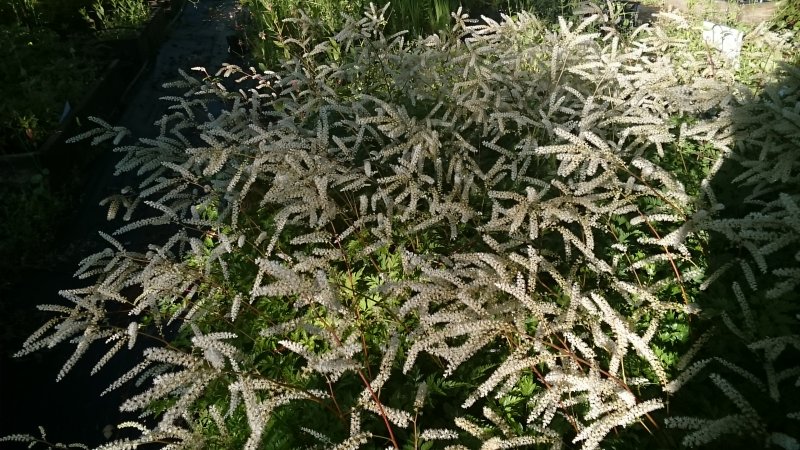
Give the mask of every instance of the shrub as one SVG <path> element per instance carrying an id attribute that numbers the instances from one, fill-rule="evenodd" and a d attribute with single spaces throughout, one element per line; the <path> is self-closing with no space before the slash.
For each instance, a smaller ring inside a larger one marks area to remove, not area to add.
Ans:
<path id="1" fill-rule="evenodd" d="M 777 30 L 792 33 L 792 39 L 795 45 L 800 45 L 800 6 L 795 2 L 783 1 L 775 12 L 772 21 L 773 28 Z M 800 60 L 796 59 L 793 63 L 800 64 Z"/>
<path id="2" fill-rule="evenodd" d="M 100 37 L 115 39 L 133 35 L 146 24 L 151 15 L 150 7 L 145 0 L 95 0 L 89 8 L 83 7 L 78 11 L 90 28 L 98 32 Z"/>
<path id="3" fill-rule="evenodd" d="M 62 39 L 52 30 L 41 28 L 28 29 L 17 25 L 0 27 L 0 57 L 4 62 L 0 70 L 0 95 L 4 99 L 0 107 L 0 154 L 34 151 L 58 127 L 67 102 L 74 107 L 78 102 L 93 78 L 100 70 L 92 48 L 80 39 Z"/>
<path id="4" fill-rule="evenodd" d="M 16 24 L 31 28 L 36 28 L 44 26 L 56 31 L 63 35 L 75 33 L 86 29 L 78 10 L 91 6 L 92 0 L 0 0 L 0 23 L 5 25 Z"/>
<path id="5" fill-rule="evenodd" d="M 215 75 L 170 84 L 187 92 L 169 98 L 174 111 L 157 122 L 159 135 L 117 149 L 125 155 L 116 170 L 143 174 L 142 183 L 107 199 L 109 220 L 124 220 L 113 235 L 101 234 L 110 247 L 84 259 L 77 274 L 88 286 L 61 293 L 72 305 L 41 305 L 56 315 L 26 341 L 20 355 L 68 341 L 76 347 L 57 377 L 63 378 L 97 340 L 108 349 L 91 371 L 98 371 L 117 353 L 129 351 L 136 363 L 106 391 L 131 383 L 144 388 L 121 404 L 121 411 L 142 413 L 146 418 L 123 424 L 139 434 L 102 447 L 118 450 L 153 443 L 169 448 L 473 448 L 650 447 L 674 442 L 661 425 L 670 394 L 678 408 L 692 408 L 709 380 L 731 404 L 705 405 L 688 417 L 672 414 L 670 426 L 690 430 L 683 443 L 695 446 L 743 429 L 755 442 L 791 445 L 797 380 L 797 307 L 789 298 L 798 281 L 797 225 L 798 71 L 787 67 L 763 91 L 731 90 L 737 67 L 719 55 L 674 38 L 688 22 L 671 14 L 660 27 L 638 29 L 626 37 L 595 16 L 575 25 L 562 19 L 554 31 L 526 13 L 501 23 L 471 24 L 458 12 L 453 33 L 410 41 L 382 34 L 386 11 L 371 7 L 361 20 L 350 19 L 331 39 L 284 41 L 291 57 L 275 72 L 257 73 L 226 65 Z M 128 131 L 97 120 L 100 128 L 79 137 L 119 144 Z M 139 230 L 153 236 L 147 248 L 126 248 L 115 236 Z M 770 394 L 764 411 L 744 398 L 748 383 Z M 741 210 L 720 186 L 739 185 L 750 203 Z M 293 22 L 305 36 L 317 25 L 304 15 Z M 757 356 L 756 363 L 735 353 L 743 347 Z M 717 253 L 733 245 L 730 262 Z M 222 81 L 232 76 L 239 80 L 227 89 Z"/>

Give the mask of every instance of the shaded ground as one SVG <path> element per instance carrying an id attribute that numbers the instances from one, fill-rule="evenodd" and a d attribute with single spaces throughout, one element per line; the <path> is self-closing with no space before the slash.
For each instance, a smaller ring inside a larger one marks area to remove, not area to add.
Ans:
<path id="1" fill-rule="evenodd" d="M 76 207 L 74 215 L 65 226 L 60 241 L 63 247 L 47 269 L 21 271 L 15 278 L 0 284 L 0 396 L 0 436 L 16 433 L 38 434 L 36 427 L 41 424 L 47 430 L 49 440 L 56 442 L 82 442 L 93 447 L 104 442 L 103 429 L 108 423 L 117 423 L 120 394 L 99 398 L 100 394 L 114 378 L 130 366 L 120 361 L 93 377 L 89 377 L 90 362 L 97 359 L 89 355 L 61 382 L 55 383 L 55 376 L 72 349 L 65 346 L 18 359 L 10 356 L 19 349 L 24 338 L 43 322 L 45 316 L 34 309 L 38 303 L 62 303 L 57 294 L 59 290 L 81 285 L 71 278 L 79 260 L 100 247 L 96 231 L 111 228 L 105 219 L 106 212 L 98 204 L 104 197 L 124 186 L 137 184 L 129 177 L 113 178 L 113 168 L 120 155 L 106 152 L 93 164 L 81 204 Z M 175 94 L 163 88 L 161 84 L 178 78 L 178 68 L 207 67 L 211 73 L 224 62 L 236 62 L 235 57 L 230 54 L 226 38 L 234 32 L 237 0 L 189 0 L 173 25 L 155 61 L 147 67 L 125 97 L 122 115 L 112 122 L 129 128 L 135 136 L 154 136 L 153 123 L 165 113 L 165 104 L 156 100 L 161 96 Z M 148 237 L 132 234 L 124 236 L 123 242 L 134 244 Z"/>

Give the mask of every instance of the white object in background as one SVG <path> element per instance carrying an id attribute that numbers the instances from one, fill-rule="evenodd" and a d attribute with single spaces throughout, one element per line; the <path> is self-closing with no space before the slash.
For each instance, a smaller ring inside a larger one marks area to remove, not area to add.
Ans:
<path id="1" fill-rule="evenodd" d="M 725 56 L 737 63 L 742 48 L 743 32 L 739 30 L 710 22 L 704 20 L 702 34 L 704 41 L 721 51 Z"/>

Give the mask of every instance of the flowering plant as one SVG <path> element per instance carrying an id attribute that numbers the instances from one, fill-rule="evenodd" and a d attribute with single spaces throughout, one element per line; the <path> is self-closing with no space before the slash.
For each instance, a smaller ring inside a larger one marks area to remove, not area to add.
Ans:
<path id="1" fill-rule="evenodd" d="M 766 91 L 770 103 L 747 91 L 731 92 L 727 83 L 736 65 L 670 38 L 683 19 L 622 35 L 596 15 L 576 24 L 562 19 L 553 31 L 528 14 L 478 25 L 456 12 L 452 34 L 411 41 L 382 33 L 386 9 L 372 7 L 328 39 L 286 41 L 290 56 L 277 71 L 261 73 L 228 66 L 200 80 L 187 75 L 169 86 L 186 92 L 169 98 L 173 112 L 158 121 L 159 136 L 117 148 L 124 156 L 117 170 L 141 173 L 142 183 L 106 199 L 109 220 L 123 220 L 113 235 L 100 233 L 110 247 L 85 259 L 77 274 L 88 286 L 62 292 L 72 306 L 42 305 L 56 315 L 26 341 L 21 355 L 66 341 L 76 346 L 58 376 L 63 378 L 94 342 L 105 342 L 107 353 L 95 363 L 95 373 L 117 353 L 144 347 L 140 361 L 107 389 L 133 383 L 143 388 L 120 406 L 150 419 L 122 423 L 140 433 L 102 447 L 121 450 L 155 442 L 167 448 L 560 448 L 574 444 L 589 450 L 613 441 L 662 445 L 675 437 L 661 428 L 669 397 L 707 376 L 732 403 L 733 413 L 722 418 L 671 417 L 669 425 L 691 430 L 682 441 L 691 446 L 722 437 L 747 421 L 757 442 L 794 442 L 785 423 L 798 415 L 783 408 L 778 419 L 759 414 L 721 370 L 731 370 L 769 393 L 780 406 L 791 405 L 798 368 L 782 358 L 798 351 L 796 321 L 767 336 L 752 302 L 752 290 L 795 312 L 785 297 L 798 282 L 797 257 L 768 262 L 766 256 L 793 252 L 798 192 L 775 190 L 797 177 L 794 159 L 776 168 L 774 158 L 794 158 L 798 153 L 759 134 L 740 135 L 764 117 L 796 117 L 799 79 L 794 68 L 780 73 L 780 88 Z M 767 382 L 723 353 L 706 358 L 715 323 L 733 332 L 749 350 L 761 355 Z M 747 212 L 730 211 L 716 187 L 731 163 L 749 168 L 731 181 L 753 190 Z M 143 248 L 128 248 L 115 237 L 137 229 L 171 229 L 168 238 Z M 128 131 L 96 119 L 99 128 L 76 138 L 121 143 Z M 739 244 L 746 251 L 717 268 L 709 253 L 719 239 Z M 733 299 L 717 316 L 705 304 L 709 287 Z M 792 120 L 769 124 L 789 142 L 798 143 L 798 123 Z M 300 30 L 314 28 L 313 20 L 303 16 L 291 20 Z M 738 268 L 748 283 L 729 283 Z M 750 123 L 736 115 L 743 109 L 753 113 Z"/>

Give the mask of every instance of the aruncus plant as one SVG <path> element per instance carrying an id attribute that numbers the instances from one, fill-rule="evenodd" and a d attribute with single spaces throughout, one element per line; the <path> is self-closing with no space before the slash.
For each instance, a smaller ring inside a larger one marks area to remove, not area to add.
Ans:
<path id="1" fill-rule="evenodd" d="M 112 234 L 100 233 L 110 246 L 84 260 L 77 273 L 87 287 L 61 292 L 70 305 L 42 305 L 55 316 L 27 340 L 20 355 L 65 342 L 76 345 L 57 378 L 65 376 L 92 344 L 108 348 L 92 370 L 96 372 L 116 354 L 144 347 L 140 361 L 106 390 L 133 383 L 140 388 L 120 405 L 123 412 L 146 414 L 150 419 L 123 423 L 140 434 L 101 447 L 120 450 L 153 443 L 168 448 L 562 448 L 668 442 L 674 436 L 661 428 L 666 402 L 706 366 L 691 361 L 702 350 L 691 346 L 689 324 L 705 323 L 697 302 L 716 275 L 707 274 L 709 234 L 763 241 L 780 235 L 781 250 L 794 242 L 786 229 L 767 232 L 773 210 L 792 223 L 797 193 L 786 193 L 747 222 L 724 216 L 711 182 L 734 151 L 736 125 L 728 107 L 741 101 L 725 84 L 734 69 L 719 59 L 710 74 L 697 53 L 669 37 L 671 23 L 624 37 L 594 16 L 576 24 L 562 18 L 553 30 L 525 12 L 501 23 L 474 24 L 458 11 L 452 33 L 415 41 L 383 34 L 386 10 L 371 6 L 362 18 L 349 18 L 336 34 L 323 39 L 289 39 L 283 43 L 289 57 L 273 71 L 255 72 L 231 66 L 169 84 L 186 93 L 168 97 L 173 112 L 157 121 L 158 135 L 116 148 L 124 155 L 116 170 L 140 172 L 142 183 L 107 199 L 108 217 L 120 225 Z M 117 237 L 135 229 L 174 231 L 170 237 L 141 248 L 126 248 Z M 718 159 L 699 179 L 676 149 L 701 148 Z M 99 128 L 76 138 L 121 145 L 128 131 L 96 119 Z M 732 384 L 718 374 L 709 378 L 744 412 L 725 424 L 759 416 L 727 388 Z M 786 429 L 761 419 L 757 439 L 794 439 Z M 773 365 L 771 369 L 782 388 L 796 377 L 797 368 Z M 795 261 L 771 272 L 790 285 L 796 277 Z M 303 14 L 290 21 L 310 36 L 317 25 Z M 791 352 L 797 323 L 787 324 L 781 351 Z M 761 186 L 767 162 L 740 178 Z M 776 122 L 781 132 L 797 140 L 795 125 Z M 671 425 L 691 429 L 699 422 L 675 417 Z M 742 337 L 756 351 L 772 342 Z M 719 439 L 725 429 L 709 422 L 709 436 Z M 797 83 L 791 81 L 785 98 L 795 99 Z M 723 367 L 737 366 L 719 355 Z M 689 446 L 703 441 L 687 436 Z"/>

